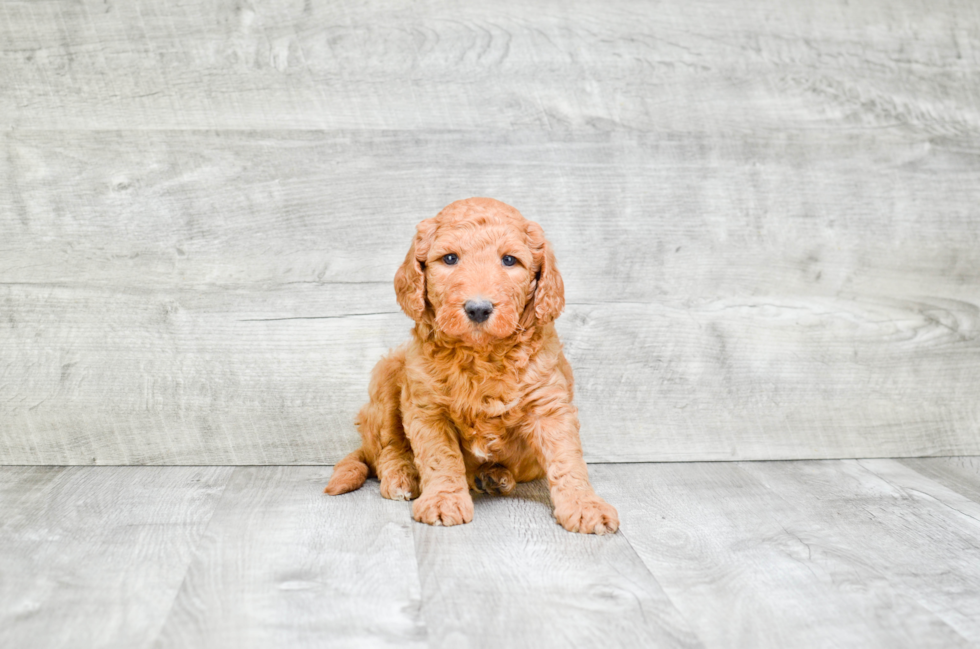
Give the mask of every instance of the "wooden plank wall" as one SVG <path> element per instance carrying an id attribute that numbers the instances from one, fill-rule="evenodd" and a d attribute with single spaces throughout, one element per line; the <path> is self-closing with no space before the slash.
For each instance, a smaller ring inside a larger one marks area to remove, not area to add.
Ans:
<path id="1" fill-rule="evenodd" d="M 397 308 L 390 281 L 418 221 L 458 198 L 484 195 L 502 199 L 543 224 L 557 250 L 569 304 L 559 326 L 577 376 L 585 450 L 590 461 L 702 460 L 980 454 L 980 12 L 974 0 L 658 2 L 297 2 L 10 1 L 0 13 L 0 464 L 331 464 L 358 443 L 352 424 L 376 358 L 407 337 L 410 324 Z"/>

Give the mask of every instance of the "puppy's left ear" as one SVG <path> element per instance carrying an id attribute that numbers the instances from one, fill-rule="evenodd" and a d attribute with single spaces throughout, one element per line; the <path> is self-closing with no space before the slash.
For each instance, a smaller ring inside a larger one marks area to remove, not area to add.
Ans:
<path id="1" fill-rule="evenodd" d="M 545 239 L 543 231 L 540 225 L 534 222 L 528 222 L 526 231 L 528 239 L 528 243 L 533 255 L 536 268 L 536 286 L 533 297 L 534 313 L 538 324 L 544 325 L 554 321 L 562 312 L 565 304 L 563 280 L 557 268 L 554 254 L 550 243 Z"/>
<path id="2" fill-rule="evenodd" d="M 403 263 L 396 272 L 394 280 L 394 285 L 398 302 L 404 312 L 416 322 L 420 321 L 426 309 L 425 261 L 436 230 L 436 218 L 430 218 L 419 223 L 415 237 Z"/>

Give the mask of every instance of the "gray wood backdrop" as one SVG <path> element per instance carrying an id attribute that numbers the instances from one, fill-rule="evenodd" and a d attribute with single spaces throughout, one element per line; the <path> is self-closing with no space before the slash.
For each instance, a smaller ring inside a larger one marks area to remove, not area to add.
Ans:
<path id="1" fill-rule="evenodd" d="M 576 373 L 586 455 L 592 461 L 808 458 L 980 454 L 980 11 L 975 0 L 628 2 L 318 2 L 6 1 L 0 14 L 0 464 L 331 464 L 358 444 L 352 422 L 376 359 L 408 336 L 410 321 L 398 311 L 390 282 L 417 222 L 458 198 L 484 195 L 505 200 L 545 226 L 566 279 L 568 308 L 558 324 Z"/>

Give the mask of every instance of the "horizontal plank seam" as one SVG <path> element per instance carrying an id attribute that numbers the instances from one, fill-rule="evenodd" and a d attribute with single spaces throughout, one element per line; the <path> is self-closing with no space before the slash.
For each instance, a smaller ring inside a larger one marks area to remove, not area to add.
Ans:
<path id="1" fill-rule="evenodd" d="M 722 463 L 775 463 L 798 462 L 829 462 L 847 460 L 870 460 L 875 459 L 888 460 L 961 458 L 976 459 L 980 460 L 980 456 L 969 454 L 961 455 L 893 456 L 857 456 L 760 459 L 720 459 L 620 460 L 588 460 L 587 465 L 622 465 L 665 464 Z M 8 463 L 0 462 L 0 468 L 11 467 L 34 467 L 61 468 L 85 466 L 90 467 L 129 467 L 134 466 L 157 467 L 228 467 L 236 468 L 245 467 L 330 467 L 335 466 L 337 462 L 329 463 L 200 463 L 180 463 L 124 464 L 120 463 L 106 464 L 77 463 L 73 464 L 27 463 Z"/>
<path id="2" fill-rule="evenodd" d="M 864 455 L 858 456 L 846 455 L 821 457 L 817 456 L 808 457 L 766 458 L 755 459 L 747 458 L 732 459 L 728 458 L 718 459 L 711 458 L 697 459 L 677 459 L 655 460 L 630 459 L 626 460 L 587 460 L 588 465 L 622 465 L 645 464 L 711 463 L 764 463 L 787 462 L 826 462 L 846 460 L 875 460 L 930 459 L 955 458 L 972 458 L 980 460 L 980 456 L 972 454 L 936 455 L 894 455 L 884 456 Z"/>
<path id="3" fill-rule="evenodd" d="M 363 317 L 386 315 L 394 315 L 402 312 L 399 311 L 388 311 L 384 312 L 362 313 L 343 314 L 343 315 L 317 316 L 297 316 L 270 318 L 256 318 L 238 319 L 237 322 L 264 322 L 277 321 L 300 320 L 344 319 L 342 318 Z"/>
<path id="4" fill-rule="evenodd" d="M 321 281 L 293 281 L 279 282 L 269 285 L 265 285 L 260 281 L 237 284 L 207 283 L 197 283 L 182 282 L 177 285 L 161 285 L 157 282 L 147 285 L 132 285 L 122 284 L 113 281 L 102 284 L 93 281 L 83 282 L 43 282 L 21 281 L 0 281 L 0 286 L 20 287 L 18 286 L 75 289 L 102 288 L 110 287 L 114 289 L 144 289 L 150 287 L 160 291 L 175 289 L 189 291 L 205 289 L 234 290 L 245 288 L 251 288 L 261 291 L 273 289 L 283 286 L 300 285 L 319 286 L 323 287 L 334 286 L 360 286 L 367 285 L 386 286 L 393 283 L 389 281 L 340 281 L 325 280 Z"/>

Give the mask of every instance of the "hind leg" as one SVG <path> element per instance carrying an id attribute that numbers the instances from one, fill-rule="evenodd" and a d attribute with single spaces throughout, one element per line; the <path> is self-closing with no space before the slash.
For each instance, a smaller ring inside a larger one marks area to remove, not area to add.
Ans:
<path id="1" fill-rule="evenodd" d="M 492 463 L 482 465 L 476 469 L 472 478 L 473 486 L 476 491 L 489 494 L 506 495 L 510 494 L 515 488 L 517 483 L 515 478 L 511 471 L 506 467 L 500 464 Z"/>
<path id="2" fill-rule="evenodd" d="M 413 453 L 403 428 L 400 404 L 400 398 L 404 375 L 404 351 L 398 350 L 380 360 L 374 369 L 369 390 L 370 400 L 361 410 L 356 421 L 365 446 L 372 449 L 370 465 L 380 480 L 380 490 L 383 497 L 395 500 L 412 500 L 420 494 L 418 471 L 415 466 Z"/>
<path id="3" fill-rule="evenodd" d="M 406 438 L 403 437 L 399 440 L 394 440 L 382 449 L 377 467 L 377 472 L 381 483 L 380 490 L 382 496 L 388 499 L 397 500 L 412 500 L 418 497 L 420 493 L 418 472 L 414 462 L 414 456 Z"/>

